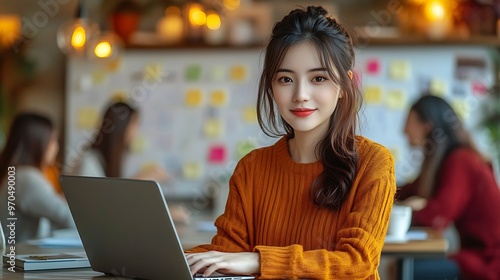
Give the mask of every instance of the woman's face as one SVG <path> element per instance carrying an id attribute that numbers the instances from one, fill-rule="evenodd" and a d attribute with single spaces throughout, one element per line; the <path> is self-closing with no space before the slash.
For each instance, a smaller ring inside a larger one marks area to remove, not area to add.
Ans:
<path id="1" fill-rule="evenodd" d="M 414 110 L 410 110 L 407 119 L 406 124 L 404 129 L 404 133 L 406 134 L 410 146 L 419 147 L 425 145 L 426 138 L 432 128 L 432 125 L 421 121 L 417 114 Z"/>
<path id="2" fill-rule="evenodd" d="M 130 147 L 138 132 L 139 126 L 138 114 L 133 114 L 131 117 L 130 122 L 126 130 L 125 135 L 125 145 L 128 147 Z"/>
<path id="3" fill-rule="evenodd" d="M 314 133 L 319 136 L 327 132 L 330 118 L 335 110 L 340 93 L 340 88 L 330 78 L 327 70 L 322 66 L 321 61 L 316 49 L 312 43 L 305 42 L 300 44 L 293 46 L 288 50 L 272 82 L 272 89 L 274 97 L 279 113 L 288 124 L 293 127 L 295 134 L 302 132 Z"/>
<path id="4" fill-rule="evenodd" d="M 53 132 L 49 142 L 47 148 L 45 155 L 43 164 L 46 166 L 51 165 L 55 163 L 56 159 L 59 149 L 58 137 L 57 133 Z"/>

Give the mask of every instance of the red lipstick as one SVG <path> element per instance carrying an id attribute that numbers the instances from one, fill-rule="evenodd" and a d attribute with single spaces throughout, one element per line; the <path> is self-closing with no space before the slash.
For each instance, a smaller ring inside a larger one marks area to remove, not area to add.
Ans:
<path id="1" fill-rule="evenodd" d="M 315 110 L 316 109 L 302 108 L 298 108 L 296 109 L 290 110 L 293 114 L 299 117 L 306 117 L 312 114 Z"/>

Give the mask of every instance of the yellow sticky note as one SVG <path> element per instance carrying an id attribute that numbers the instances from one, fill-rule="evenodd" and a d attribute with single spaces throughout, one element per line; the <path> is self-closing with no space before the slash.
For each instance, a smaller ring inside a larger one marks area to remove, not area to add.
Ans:
<path id="1" fill-rule="evenodd" d="M 137 136 L 132 142 L 130 148 L 131 152 L 139 154 L 143 153 L 146 149 L 147 145 L 147 140 L 145 137 Z"/>
<path id="2" fill-rule="evenodd" d="M 164 71 L 162 65 L 158 64 L 149 64 L 144 68 L 143 73 L 143 77 L 146 81 L 150 82 L 161 83 L 163 78 L 163 75 Z"/>
<path id="3" fill-rule="evenodd" d="M 200 178 L 202 174 L 202 167 L 200 163 L 198 162 L 185 162 L 182 168 L 183 177 L 186 179 L 191 180 L 195 180 Z"/>
<path id="4" fill-rule="evenodd" d="M 226 68 L 222 66 L 214 66 L 210 69 L 209 73 L 209 77 L 211 81 L 218 82 L 226 80 L 227 78 Z"/>
<path id="5" fill-rule="evenodd" d="M 223 123 L 221 120 L 217 119 L 207 119 L 204 124 L 204 133 L 206 137 L 211 138 L 219 138 L 222 136 L 223 130 Z"/>
<path id="6" fill-rule="evenodd" d="M 382 102 L 382 88 L 379 86 L 366 86 L 364 89 L 364 93 L 363 93 L 365 101 L 368 103 L 366 104 L 377 104 Z"/>
<path id="7" fill-rule="evenodd" d="M 97 70 L 92 73 L 92 83 L 95 85 L 101 85 L 105 83 L 107 77 L 106 72 L 105 72 L 101 70 Z"/>
<path id="8" fill-rule="evenodd" d="M 396 163 L 398 161 L 399 155 L 399 149 L 396 147 L 388 147 L 389 151 L 393 157 Z"/>
<path id="9" fill-rule="evenodd" d="M 471 112 L 471 106 L 465 101 L 467 100 L 454 100 L 451 104 L 451 105 L 453 109 L 457 114 L 460 119 L 463 120 L 469 117 L 469 116 Z"/>
<path id="10" fill-rule="evenodd" d="M 118 72 L 122 67 L 122 60 L 119 58 L 115 59 L 113 59 L 108 62 L 106 66 L 107 66 L 107 69 L 111 72 Z"/>
<path id="11" fill-rule="evenodd" d="M 391 90 L 386 94 L 385 105 L 389 108 L 395 110 L 404 110 L 407 102 L 406 95 L 404 91 L 402 90 Z"/>
<path id="12" fill-rule="evenodd" d="M 230 76 L 232 81 L 235 82 L 241 82 L 246 80 L 247 76 L 247 67 L 242 65 L 236 65 L 231 68 Z"/>
<path id="13" fill-rule="evenodd" d="M 257 146 L 254 140 L 250 139 L 248 139 L 246 140 L 240 141 L 237 145 L 236 149 L 236 153 L 240 159 L 246 155 L 257 147 Z"/>
<path id="14" fill-rule="evenodd" d="M 389 74 L 391 79 L 396 80 L 406 80 L 410 77 L 411 73 L 411 69 L 410 64 L 408 61 L 402 60 L 396 60 L 391 63 L 389 69 Z"/>
<path id="15" fill-rule="evenodd" d="M 247 123 L 255 123 L 258 121 L 257 116 L 257 112 L 255 107 L 249 106 L 243 109 L 243 120 Z"/>
<path id="16" fill-rule="evenodd" d="M 189 89 L 185 94 L 185 104 L 188 106 L 192 107 L 196 107 L 202 105 L 203 99 L 203 94 L 201 90 L 199 89 Z"/>
<path id="17" fill-rule="evenodd" d="M 99 113 L 96 107 L 83 107 L 78 110 L 77 119 L 77 127 L 81 129 L 89 129 L 96 128 L 98 124 L 99 118 Z"/>
<path id="18" fill-rule="evenodd" d="M 128 94 L 124 91 L 116 91 L 111 94 L 111 100 L 115 102 L 126 102 L 128 99 Z"/>
<path id="19" fill-rule="evenodd" d="M 446 95 L 447 89 L 447 84 L 445 81 L 441 80 L 435 80 L 433 79 L 430 84 L 430 93 L 434 95 L 442 97 Z"/>
<path id="20" fill-rule="evenodd" d="M 228 95 L 226 91 L 224 90 L 215 90 L 211 92 L 210 99 L 210 104 L 215 107 L 220 107 L 226 105 L 228 102 Z"/>

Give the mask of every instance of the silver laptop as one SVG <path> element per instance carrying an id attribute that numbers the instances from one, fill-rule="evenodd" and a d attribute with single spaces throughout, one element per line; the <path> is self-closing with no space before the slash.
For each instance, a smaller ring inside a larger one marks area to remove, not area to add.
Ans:
<path id="1" fill-rule="evenodd" d="M 60 179 L 63 191 L 65 195 L 92 269 L 99 272 L 125 277 L 151 279 L 249 279 L 256 279 L 252 276 L 220 275 L 209 277 L 196 277 L 192 276 L 161 188 L 156 182 L 137 180 L 110 178 L 99 178 L 62 175 Z"/>

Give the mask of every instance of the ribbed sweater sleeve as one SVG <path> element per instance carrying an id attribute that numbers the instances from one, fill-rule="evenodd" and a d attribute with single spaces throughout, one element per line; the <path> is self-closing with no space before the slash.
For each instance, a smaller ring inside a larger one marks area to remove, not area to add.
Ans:
<path id="1" fill-rule="evenodd" d="M 287 139 L 283 138 L 273 146 L 254 151 L 239 162 L 230 181 L 230 192 L 224 214 L 215 221 L 218 231 L 211 244 L 198 247 L 193 251 L 214 250 L 234 252 L 243 251 L 259 251 L 261 264 L 260 279 L 296 279 L 300 278 L 315 279 L 379 279 L 377 271 L 381 252 L 396 189 L 393 159 L 387 149 L 359 136 L 358 147 L 359 159 L 356 175 L 348 196 L 341 209 L 336 211 L 316 206 L 311 199 L 310 189 L 313 181 L 324 170 L 321 163 L 302 164 L 293 162 L 288 153 Z"/>

